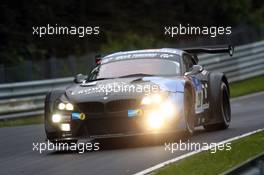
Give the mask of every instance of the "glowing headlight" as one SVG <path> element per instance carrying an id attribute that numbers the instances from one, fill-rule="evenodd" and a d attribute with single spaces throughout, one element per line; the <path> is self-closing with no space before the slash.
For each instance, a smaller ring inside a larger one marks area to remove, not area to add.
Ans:
<path id="1" fill-rule="evenodd" d="M 58 104 L 58 109 L 61 110 L 67 110 L 71 111 L 75 108 L 74 107 L 71 103 L 67 103 L 67 104 L 61 102 L 61 103 Z"/>
<path id="2" fill-rule="evenodd" d="M 159 129 L 163 124 L 163 117 L 161 117 L 159 113 L 155 112 L 151 112 L 147 117 L 147 122 L 150 128 L 153 129 Z"/>
<path id="3" fill-rule="evenodd" d="M 62 124 L 61 125 L 61 130 L 64 131 L 70 131 L 70 124 L 66 123 Z"/>
<path id="4" fill-rule="evenodd" d="M 152 103 L 152 101 L 150 97 L 148 96 L 147 96 L 143 98 L 141 102 L 143 105 L 148 105 Z"/>
<path id="5" fill-rule="evenodd" d="M 176 108 L 176 106 L 169 102 L 165 102 L 161 104 L 160 109 L 160 113 L 165 117 L 169 119 L 173 118 L 174 116 L 175 118 L 176 112 L 175 106 Z"/>
<path id="6" fill-rule="evenodd" d="M 63 110 L 65 109 L 66 105 L 63 103 L 59 103 L 58 108 L 58 109 Z"/>
<path id="7" fill-rule="evenodd" d="M 73 106 L 71 103 L 67 103 L 66 106 L 66 110 L 73 110 L 74 107 Z"/>
<path id="8" fill-rule="evenodd" d="M 162 100 L 162 96 L 158 94 L 154 94 L 152 95 L 143 97 L 142 102 L 141 100 L 141 104 L 146 105 L 152 104 L 153 103 L 157 104 L 161 102 Z"/>
<path id="9" fill-rule="evenodd" d="M 53 114 L 52 117 L 52 121 L 55 123 L 59 123 L 61 121 L 62 117 L 60 114 Z"/>
<path id="10" fill-rule="evenodd" d="M 159 103 L 163 100 L 162 99 L 161 95 L 158 94 L 154 94 L 152 97 L 152 101 L 155 103 Z"/>

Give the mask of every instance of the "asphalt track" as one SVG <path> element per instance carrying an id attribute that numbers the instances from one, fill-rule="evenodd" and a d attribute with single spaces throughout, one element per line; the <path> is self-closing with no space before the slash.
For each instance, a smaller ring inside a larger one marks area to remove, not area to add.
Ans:
<path id="1" fill-rule="evenodd" d="M 180 139 L 189 140 L 192 142 L 205 142 L 210 143 L 217 142 L 264 127 L 264 93 L 259 94 L 239 99 L 232 101 L 232 121 L 229 129 L 221 131 L 210 132 L 206 132 L 202 129 L 198 129 L 195 135 L 191 137 L 187 137 L 179 132 L 176 137 L 169 136 L 162 139 L 156 138 L 134 138 L 116 139 L 104 140 L 100 151 L 92 152 L 86 152 L 82 155 L 75 152 L 47 151 L 41 154 L 36 151 L 32 151 L 32 142 L 43 142 L 45 139 L 44 129 L 43 125 L 28 126 L 4 128 L 0 128 L 0 175 L 14 175 L 18 174 L 37 175 L 48 175 L 96 174 L 132 174 L 140 171 L 162 162 L 186 153 L 188 151 L 177 151 L 173 153 L 164 150 L 164 142 L 176 142 Z"/>

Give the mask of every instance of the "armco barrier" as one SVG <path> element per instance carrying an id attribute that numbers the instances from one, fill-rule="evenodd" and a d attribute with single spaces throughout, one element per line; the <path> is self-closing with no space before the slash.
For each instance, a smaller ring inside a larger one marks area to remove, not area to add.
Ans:
<path id="1" fill-rule="evenodd" d="M 223 173 L 223 175 L 239 175 L 237 174 L 244 175 L 264 175 L 264 153 L 260 153 L 262 154 L 255 156 L 257 157 L 252 158 L 233 168 Z"/>
<path id="2" fill-rule="evenodd" d="M 71 77 L 69 78 L 65 78 L 46 80 L 28 82 L 18 83 L 12 83 L 0 85 L 0 120 L 2 119 L 15 118 L 39 115 L 43 114 L 44 101 L 46 93 L 51 90 L 64 88 L 72 82 L 73 82 L 73 78 Z"/>
<path id="3" fill-rule="evenodd" d="M 64 88 L 68 85 L 73 81 L 73 77 L 68 78 L 64 78 L 26 82 L 18 83 L 14 83 L 4 84 L 0 85 L 0 119 L 4 119 L 18 117 L 24 117 L 43 114 L 43 110 L 45 94 L 50 90 L 58 88 Z M 260 75 L 264 75 L 264 41 L 262 41 L 253 43 L 241 46 L 235 47 L 235 52 L 233 58 L 226 54 L 208 54 L 199 56 L 200 64 L 202 65 L 208 70 L 218 72 L 224 72 L 227 76 L 230 82 L 233 82 L 256 76 Z"/>
<path id="4" fill-rule="evenodd" d="M 200 57 L 200 64 L 204 66 L 207 70 L 219 72 L 224 72 L 227 76 L 230 82 L 232 82 L 237 81 L 256 76 L 264 74 L 264 41 L 260 41 L 260 42 L 253 43 L 246 45 L 240 46 L 235 48 L 235 52 L 232 58 L 226 54 L 210 55 L 204 55 Z"/>

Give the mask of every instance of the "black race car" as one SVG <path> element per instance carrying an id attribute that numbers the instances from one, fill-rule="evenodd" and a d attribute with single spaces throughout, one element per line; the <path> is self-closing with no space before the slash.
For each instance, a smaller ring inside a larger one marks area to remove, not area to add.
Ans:
<path id="1" fill-rule="evenodd" d="M 81 138 L 101 138 L 164 133 L 169 133 L 181 130 L 185 130 L 192 134 L 197 126 L 202 126 L 207 130 L 227 129 L 231 120 L 231 115 L 229 97 L 229 86 L 227 78 L 223 73 L 209 72 L 204 70 L 202 66 L 198 65 L 198 59 L 197 54 L 204 53 L 221 53 L 228 52 L 232 57 L 233 51 L 233 47 L 229 46 L 228 47 L 192 48 L 182 50 L 166 48 L 129 51 L 116 53 L 100 58 L 96 58 L 96 66 L 91 72 L 88 77 L 80 74 L 75 77 L 74 83 L 64 90 L 55 90 L 48 93 L 45 100 L 45 128 L 47 139 L 54 142 L 59 141 L 76 141 Z"/>

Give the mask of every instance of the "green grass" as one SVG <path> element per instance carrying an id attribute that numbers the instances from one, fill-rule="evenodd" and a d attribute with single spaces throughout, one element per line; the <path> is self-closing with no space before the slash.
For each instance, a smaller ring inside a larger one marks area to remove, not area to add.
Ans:
<path id="1" fill-rule="evenodd" d="M 252 93 L 257 92 L 264 91 L 264 75 L 262 76 L 260 76 L 252 78 L 245 80 L 244 80 L 230 84 L 230 87 L 231 97 L 236 97 Z"/>
<path id="2" fill-rule="evenodd" d="M 232 149 L 229 151 L 218 151 L 214 154 L 209 151 L 202 152 L 174 163 L 175 164 L 168 165 L 153 173 L 156 175 L 169 175 L 173 174 L 182 175 L 194 175 L 198 174 L 209 175 L 219 174 L 243 162 L 248 159 L 257 155 L 264 152 L 264 132 L 260 132 L 253 135 L 234 141 L 231 144 Z"/>
<path id="3" fill-rule="evenodd" d="M 264 76 L 260 76 L 256 77 L 245 80 L 230 84 L 231 97 L 236 97 L 252 93 L 262 91 L 264 91 Z M 0 127 L 6 127 L 24 125 L 39 124 L 43 123 L 43 117 L 39 117 L 32 117 L 20 119 L 1 120 L 0 123 Z"/>
<path id="4" fill-rule="evenodd" d="M 42 116 L 35 116 L 31 117 L 23 118 L 11 119 L 1 120 L 0 123 L 0 127 L 5 127 L 16 126 L 27 125 L 38 124 L 42 124 L 44 121 L 44 117 Z"/>

